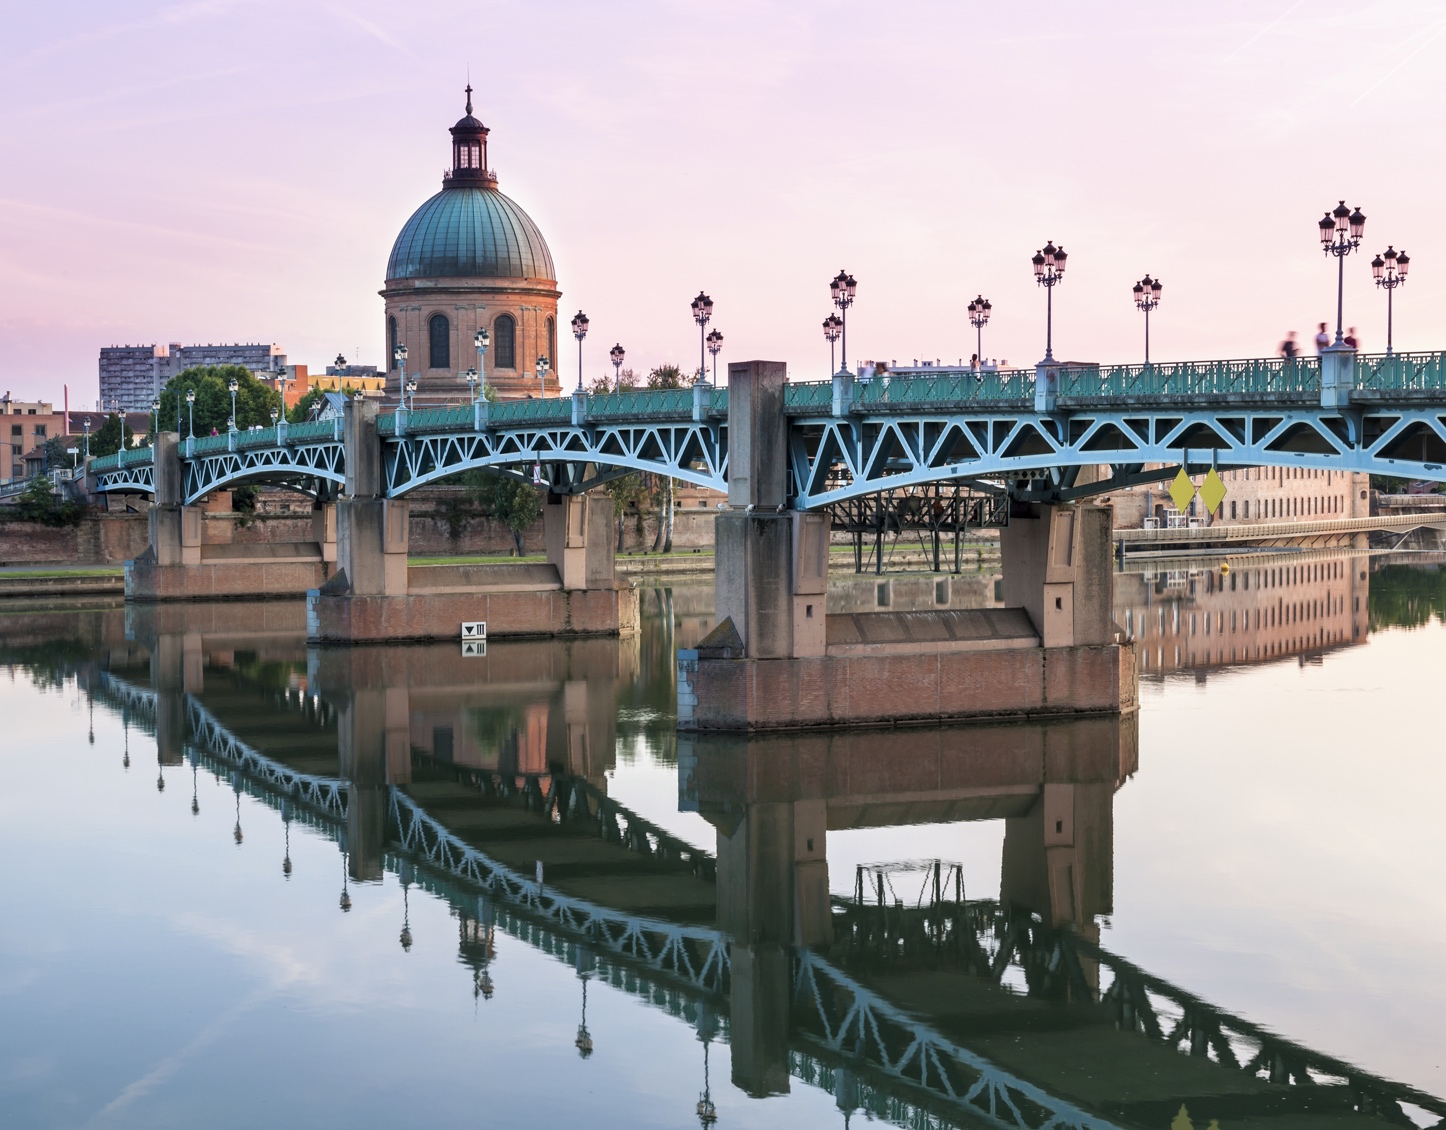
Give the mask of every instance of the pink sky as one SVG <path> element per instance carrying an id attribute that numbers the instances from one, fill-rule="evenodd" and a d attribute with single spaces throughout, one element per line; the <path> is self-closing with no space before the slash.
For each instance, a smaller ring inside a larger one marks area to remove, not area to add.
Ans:
<path id="1" fill-rule="evenodd" d="M 564 321 L 581 306 L 591 318 L 587 371 L 600 374 L 615 340 L 639 369 L 698 356 L 688 303 L 701 287 L 711 294 L 727 360 L 785 359 L 795 380 L 826 376 L 827 280 L 843 266 L 860 280 L 849 332 L 851 357 L 958 359 L 974 351 L 963 305 L 981 290 L 995 305 L 984 352 L 1026 365 L 1043 354 L 1044 294 L 1033 285 L 1028 258 L 1049 238 L 1070 251 L 1070 273 L 1056 293 L 1056 355 L 1066 359 L 1139 360 L 1143 327 L 1129 288 L 1146 271 L 1166 284 L 1151 327 L 1155 360 L 1270 355 L 1285 332 L 1334 316 L 1335 266 L 1318 252 L 1315 221 L 1342 196 L 1368 213 L 1365 247 L 1347 262 L 1347 315 L 1370 352 L 1385 347 L 1385 298 L 1371 286 L 1368 259 L 1391 242 L 1412 254 L 1412 280 L 1397 296 L 1397 348 L 1446 348 L 1432 318 L 1446 300 L 1441 192 L 1446 10 L 1429 3 L 1014 4 L 914 3 L 325 3 L 215 1 L 12 6 L 8 11 L 0 179 L 0 390 L 55 399 L 68 381 L 75 407 L 95 400 L 97 348 L 112 342 L 274 340 L 296 361 L 320 367 L 339 351 L 368 364 L 382 361 L 382 278 L 392 239 L 413 209 L 438 189 L 469 66 L 502 188 L 536 219 L 559 269 Z M 576 350 L 567 340 L 558 367 L 576 373 Z"/>

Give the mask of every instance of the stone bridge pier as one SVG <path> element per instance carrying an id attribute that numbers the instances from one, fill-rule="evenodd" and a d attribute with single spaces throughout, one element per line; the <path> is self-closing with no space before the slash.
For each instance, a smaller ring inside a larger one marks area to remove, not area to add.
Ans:
<path id="1" fill-rule="evenodd" d="M 828 614 L 829 525 L 825 514 L 788 510 L 784 364 L 754 361 L 729 366 L 729 499 L 716 524 L 715 630 L 694 649 L 679 651 L 679 728 L 687 730 L 760 730 L 937 721 L 946 719 L 1127 712 L 1136 705 L 1135 655 L 1112 621 L 1113 571 L 1110 512 L 1094 505 L 1016 505 L 1001 539 L 1005 608 Z"/>
<path id="2" fill-rule="evenodd" d="M 347 494 L 337 505 L 337 570 L 327 583 L 308 593 L 308 641 L 315 643 L 361 643 L 460 638 L 463 622 L 486 622 L 488 637 L 619 635 L 637 631 L 637 592 L 615 575 L 612 500 L 603 494 L 549 495 L 544 508 L 546 564 L 408 566 L 409 503 L 384 497 L 381 445 L 377 435 L 377 405 L 353 400 L 346 405 Z"/>
<path id="3" fill-rule="evenodd" d="M 247 543 L 219 544 L 208 542 L 202 506 L 185 504 L 184 478 L 177 433 L 163 432 L 157 436 L 154 451 L 154 501 L 148 513 L 148 546 L 141 556 L 125 563 L 125 598 L 135 601 L 191 601 L 195 600 L 297 598 L 324 581 L 336 557 L 335 514 L 331 506 L 319 505 L 313 512 L 313 541 L 297 543 Z"/>

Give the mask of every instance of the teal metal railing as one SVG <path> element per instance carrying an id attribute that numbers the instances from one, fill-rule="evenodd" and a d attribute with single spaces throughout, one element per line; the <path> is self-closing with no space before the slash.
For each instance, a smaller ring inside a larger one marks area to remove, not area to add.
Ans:
<path id="1" fill-rule="evenodd" d="M 1411 391 L 1446 389 L 1446 354 L 1438 353 L 1400 353 L 1389 355 L 1357 355 L 1355 371 L 1355 387 L 1364 390 L 1389 391 Z"/>
<path id="2" fill-rule="evenodd" d="M 222 453 L 229 450 L 229 442 L 228 435 L 224 433 L 213 436 L 196 437 L 191 453 L 197 456 Z M 185 451 L 184 445 L 182 449 L 184 455 Z"/>
<path id="3" fill-rule="evenodd" d="M 1270 358 L 1153 364 L 1145 365 L 1060 367 L 1057 390 L 1060 398 L 1113 398 L 1264 394 L 1318 393 L 1320 389 L 1320 365 L 1316 358 Z"/>
<path id="4" fill-rule="evenodd" d="M 287 425 L 287 443 L 296 443 L 337 438 L 341 435 L 340 421 L 336 419 L 327 419 Z"/>

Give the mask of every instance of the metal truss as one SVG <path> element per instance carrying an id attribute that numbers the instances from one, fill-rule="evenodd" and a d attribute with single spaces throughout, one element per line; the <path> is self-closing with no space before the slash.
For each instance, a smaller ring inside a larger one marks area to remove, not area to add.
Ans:
<path id="1" fill-rule="evenodd" d="M 460 472 L 478 468 L 493 468 L 528 479 L 535 464 L 596 466 L 598 473 L 593 479 L 550 473 L 550 482 L 557 493 L 575 493 L 631 471 L 655 473 L 716 490 L 727 490 L 727 424 L 713 421 L 643 420 L 592 424 L 529 424 L 515 427 L 465 428 L 450 432 L 383 437 L 386 493 L 397 498 L 416 488 Z"/>
<path id="2" fill-rule="evenodd" d="M 982 493 L 975 484 L 934 482 L 848 498 L 825 507 L 832 531 L 848 533 L 853 543 L 856 572 L 862 572 L 868 559 L 873 561 L 876 573 L 883 573 L 885 538 L 890 538 L 890 554 L 905 534 L 916 534 L 922 551 L 932 550 L 934 571 L 941 571 L 944 537 L 952 536 L 953 573 L 961 572 L 962 539 L 970 528 L 1007 526 L 1010 499 L 1001 489 Z M 865 539 L 873 541 L 866 558 Z"/>
<path id="3" fill-rule="evenodd" d="M 392 790 L 390 815 L 400 849 L 476 887 L 496 899 L 503 900 L 582 938 L 597 951 L 612 953 L 660 974 L 681 980 L 702 993 L 719 993 L 726 982 L 728 967 L 727 939 L 715 930 L 685 926 L 629 914 L 561 894 L 498 863 L 460 839 L 398 789 Z"/>
<path id="4" fill-rule="evenodd" d="M 151 462 L 133 464 L 96 475 L 96 491 L 101 492 L 125 492 L 154 494 L 154 468 Z"/>
<path id="5" fill-rule="evenodd" d="M 805 1034 L 818 1051 L 840 1063 L 863 1063 L 895 1083 L 962 1105 L 973 1119 L 1014 1130 L 1118 1130 L 1116 1124 L 1090 1114 L 1014 1076 L 983 1057 L 955 1044 L 806 949 L 796 953 L 793 1018 L 795 1030 Z"/>
<path id="6" fill-rule="evenodd" d="M 277 446 L 247 448 L 183 458 L 185 503 L 193 504 L 213 491 L 251 482 L 264 482 L 288 486 L 323 500 L 335 495 L 345 482 L 345 447 L 339 439 L 331 438 L 316 441 L 287 442 Z"/>
<path id="7" fill-rule="evenodd" d="M 1204 466 L 1284 466 L 1361 472 L 1446 482 L 1446 418 L 1441 407 L 1366 405 L 1328 409 L 1307 405 L 1200 408 L 1178 402 L 1044 413 L 1027 410 L 920 411 L 844 416 L 809 415 L 792 418 L 789 439 L 791 492 L 796 509 L 813 509 L 885 489 L 948 480 L 1002 480 L 1020 493 L 1013 480 L 1047 480 L 1044 494 L 1063 500 L 1117 488 L 1148 464 Z M 1116 478 L 1082 487 L 1074 485 L 1073 470 L 1106 463 L 1118 468 Z"/>

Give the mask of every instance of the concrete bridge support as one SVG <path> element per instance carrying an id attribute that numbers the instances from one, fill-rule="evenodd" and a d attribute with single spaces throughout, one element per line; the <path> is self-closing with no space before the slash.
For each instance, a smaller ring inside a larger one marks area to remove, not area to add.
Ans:
<path id="1" fill-rule="evenodd" d="M 352 401 L 346 407 L 347 481 L 345 498 L 337 504 L 337 571 L 327 583 L 308 593 L 308 640 L 314 643 L 460 639 L 462 622 L 486 622 L 488 638 L 515 636 L 577 636 L 631 634 L 637 630 L 636 590 L 615 578 L 612 501 L 604 495 L 549 496 L 544 511 L 547 564 L 408 566 L 409 503 L 384 497 L 376 404 Z"/>
<path id="2" fill-rule="evenodd" d="M 730 473 L 728 509 L 717 516 L 715 600 L 719 626 L 693 650 L 679 651 L 679 728 L 703 730 L 760 730 L 935 721 L 960 718 L 1120 712 L 1136 706 L 1136 680 L 1133 645 L 1122 641 L 1112 622 L 1112 565 L 1109 511 L 1089 506 L 1019 506 L 1002 538 L 1005 609 L 827 614 L 828 525 L 824 515 L 786 510 L 786 419 L 783 412 L 784 365 L 771 361 L 730 365 L 729 435 Z"/>
<path id="3" fill-rule="evenodd" d="M 149 544 L 143 555 L 126 563 L 125 584 L 128 601 L 192 601 L 205 600 L 295 598 L 324 581 L 335 555 L 334 517 L 327 506 L 319 507 L 313 518 L 314 542 L 303 543 L 208 545 L 202 507 L 185 504 L 184 480 L 177 433 L 163 432 L 157 436 L 154 454 L 154 502 L 148 514 Z"/>

